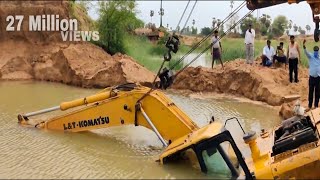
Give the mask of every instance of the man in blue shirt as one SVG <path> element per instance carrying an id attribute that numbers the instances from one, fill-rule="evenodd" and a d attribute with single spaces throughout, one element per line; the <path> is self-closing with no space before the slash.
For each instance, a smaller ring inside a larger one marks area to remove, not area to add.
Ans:
<path id="1" fill-rule="evenodd" d="M 313 101 L 313 97 L 315 93 L 315 100 L 314 104 L 315 108 L 317 108 L 319 103 L 320 93 L 320 64 L 319 51 L 319 47 L 317 46 L 314 47 L 314 53 L 309 53 L 306 49 L 306 45 L 305 47 L 306 39 L 305 41 L 304 39 L 303 44 L 304 51 L 309 60 L 309 99 L 309 109 L 313 108 L 312 107 Z"/>

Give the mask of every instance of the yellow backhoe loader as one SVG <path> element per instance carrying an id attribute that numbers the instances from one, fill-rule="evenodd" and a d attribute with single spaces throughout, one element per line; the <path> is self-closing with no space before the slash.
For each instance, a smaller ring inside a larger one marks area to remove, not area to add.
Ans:
<path id="1" fill-rule="evenodd" d="M 33 125 L 38 128 L 71 132 L 89 131 L 95 129 L 129 125 L 143 126 L 155 132 L 165 148 L 158 159 L 161 164 L 165 164 L 180 159 L 191 161 L 194 166 L 200 168 L 203 172 L 214 175 L 218 174 L 228 178 L 265 179 L 278 179 L 301 178 L 305 179 L 320 178 L 320 149 L 319 145 L 320 115 L 320 109 L 311 110 L 306 114 L 295 116 L 282 122 L 279 126 L 269 130 L 264 130 L 258 133 L 254 132 L 245 132 L 238 121 L 243 133 L 243 142 L 251 149 L 251 155 L 244 157 L 237 144 L 231 134 L 226 128 L 226 123 L 238 119 L 234 118 L 226 120 L 224 125 L 213 120 L 207 125 L 200 128 L 180 109 L 167 97 L 161 91 L 134 84 L 126 84 L 107 88 L 91 96 L 64 103 L 54 107 L 34 112 L 18 115 L 18 122 L 23 125 Z M 286 2 L 292 3 L 301 1 L 290 0 L 286 1 L 282 0 L 273 1 L 247 0 L 248 9 L 256 9 Z M 30 117 L 54 111 L 64 111 L 69 109 L 70 112 L 39 122 L 35 123 Z M 319 1 L 307 1 L 313 9 L 314 14 L 318 14 Z M 167 72 L 165 77 L 160 78 L 172 82 Z M 173 45 L 177 44 L 176 41 L 171 41 Z M 174 50 L 178 50 L 174 46 L 170 46 Z"/>

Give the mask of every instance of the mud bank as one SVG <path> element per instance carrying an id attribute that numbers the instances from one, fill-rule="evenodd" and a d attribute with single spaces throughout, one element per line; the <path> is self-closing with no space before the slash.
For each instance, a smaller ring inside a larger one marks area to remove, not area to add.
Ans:
<path id="1" fill-rule="evenodd" d="M 280 106 L 279 114 L 284 118 L 292 117 L 292 111 L 295 101 L 299 98 L 303 106 L 307 108 L 308 78 L 308 70 L 305 68 L 299 68 L 299 83 L 290 83 L 289 81 L 288 70 L 283 67 L 278 67 L 274 69 L 260 66 L 257 62 L 253 67 L 244 63 L 245 60 L 240 60 L 240 59 L 225 64 L 225 71 L 220 66 L 216 66 L 214 69 L 199 67 L 195 68 L 189 67 L 177 77 L 173 86 L 174 89 L 182 89 L 180 90 L 188 89 L 195 92 L 206 92 L 223 93 L 248 98 L 255 101 L 261 101 L 273 106 Z"/>
<path id="2" fill-rule="evenodd" d="M 55 14 L 60 16 L 60 19 L 70 19 L 72 10 L 68 1 L 0 1 L 0 47 L 1 51 L 0 58 L 0 80 L 37 80 L 57 82 L 84 87 L 103 87 L 132 82 L 140 83 L 144 85 L 149 85 L 154 78 L 154 74 L 136 62 L 129 56 L 118 54 L 112 56 L 108 54 L 101 48 L 87 42 L 63 42 L 60 32 L 40 31 L 30 32 L 28 26 L 28 19 L 29 15 Z M 25 19 L 22 25 L 21 31 L 7 32 L 6 29 L 7 25 L 5 18 L 9 15 L 14 15 L 18 13 L 20 15 L 24 15 Z"/>
<path id="3" fill-rule="evenodd" d="M 125 55 L 119 54 L 112 56 L 104 52 L 101 48 L 86 42 L 82 43 L 72 44 L 67 45 L 63 44 L 59 44 L 44 46 L 29 45 L 30 49 L 28 47 L 25 43 L 7 42 L 5 46 L 0 46 L 0 48 L 4 49 L 8 56 L 2 55 L 0 67 L 0 78 L 3 80 L 36 80 L 58 82 L 83 87 L 106 87 L 131 82 L 136 82 L 148 86 L 152 81 L 154 77 L 154 74 L 134 61 L 131 57 Z M 17 50 L 12 50 L 11 46 L 17 48 Z"/>

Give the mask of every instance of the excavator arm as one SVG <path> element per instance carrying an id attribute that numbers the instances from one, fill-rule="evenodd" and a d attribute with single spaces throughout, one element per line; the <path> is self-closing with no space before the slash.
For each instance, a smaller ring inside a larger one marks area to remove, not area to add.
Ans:
<path id="1" fill-rule="evenodd" d="M 299 3 L 305 1 L 309 4 L 313 14 L 313 20 L 315 24 L 314 39 L 317 43 L 319 41 L 319 37 L 320 31 L 319 26 L 320 18 L 319 20 L 320 12 L 320 0 L 247 0 L 247 5 L 248 9 L 253 10 L 268 7 L 280 4 L 287 3 L 291 4 L 294 3 Z"/>
<path id="2" fill-rule="evenodd" d="M 63 111 L 79 107 L 78 109 L 60 116 L 35 124 L 36 127 L 52 130 L 59 130 L 73 132 L 78 132 L 91 130 L 95 129 L 112 127 L 117 126 L 130 125 L 143 126 L 154 131 L 159 137 L 162 142 L 166 145 L 177 139 L 198 129 L 198 126 L 182 111 L 169 99 L 161 92 L 156 90 L 152 92 L 147 96 L 141 102 L 137 104 L 137 101 L 145 94 L 149 91 L 149 88 L 138 86 L 134 86 L 134 87 L 124 90 L 118 87 L 105 89 L 97 94 L 87 97 L 68 102 L 62 102 L 59 106 L 40 111 L 18 116 L 19 122 L 23 124 L 29 124 L 29 117 L 37 115 L 54 109 Z"/>

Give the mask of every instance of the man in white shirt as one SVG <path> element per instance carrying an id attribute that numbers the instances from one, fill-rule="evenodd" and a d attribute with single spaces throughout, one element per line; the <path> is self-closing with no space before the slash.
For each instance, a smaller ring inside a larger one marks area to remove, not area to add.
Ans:
<path id="1" fill-rule="evenodd" d="M 261 57 L 262 61 L 262 65 L 265 66 L 266 66 L 270 67 L 272 64 L 273 56 L 275 55 L 275 51 L 273 47 L 271 45 L 271 41 L 269 40 L 267 40 L 267 44 L 263 49 L 263 53 Z"/>
<path id="2" fill-rule="evenodd" d="M 223 67 L 224 69 L 223 64 L 221 57 L 222 48 L 221 43 L 219 39 L 220 39 L 218 35 L 218 31 L 216 31 L 218 30 L 214 31 L 214 36 L 212 38 L 212 46 L 211 50 L 212 60 L 212 69 L 215 61 L 215 60 L 219 60 L 222 66 L 222 69 Z"/>
<path id="3" fill-rule="evenodd" d="M 245 34 L 245 38 L 246 52 L 246 63 L 249 64 L 253 65 L 254 57 L 254 45 L 255 31 L 256 30 L 252 29 L 252 25 L 250 24 L 249 23 L 249 27 Z"/>

